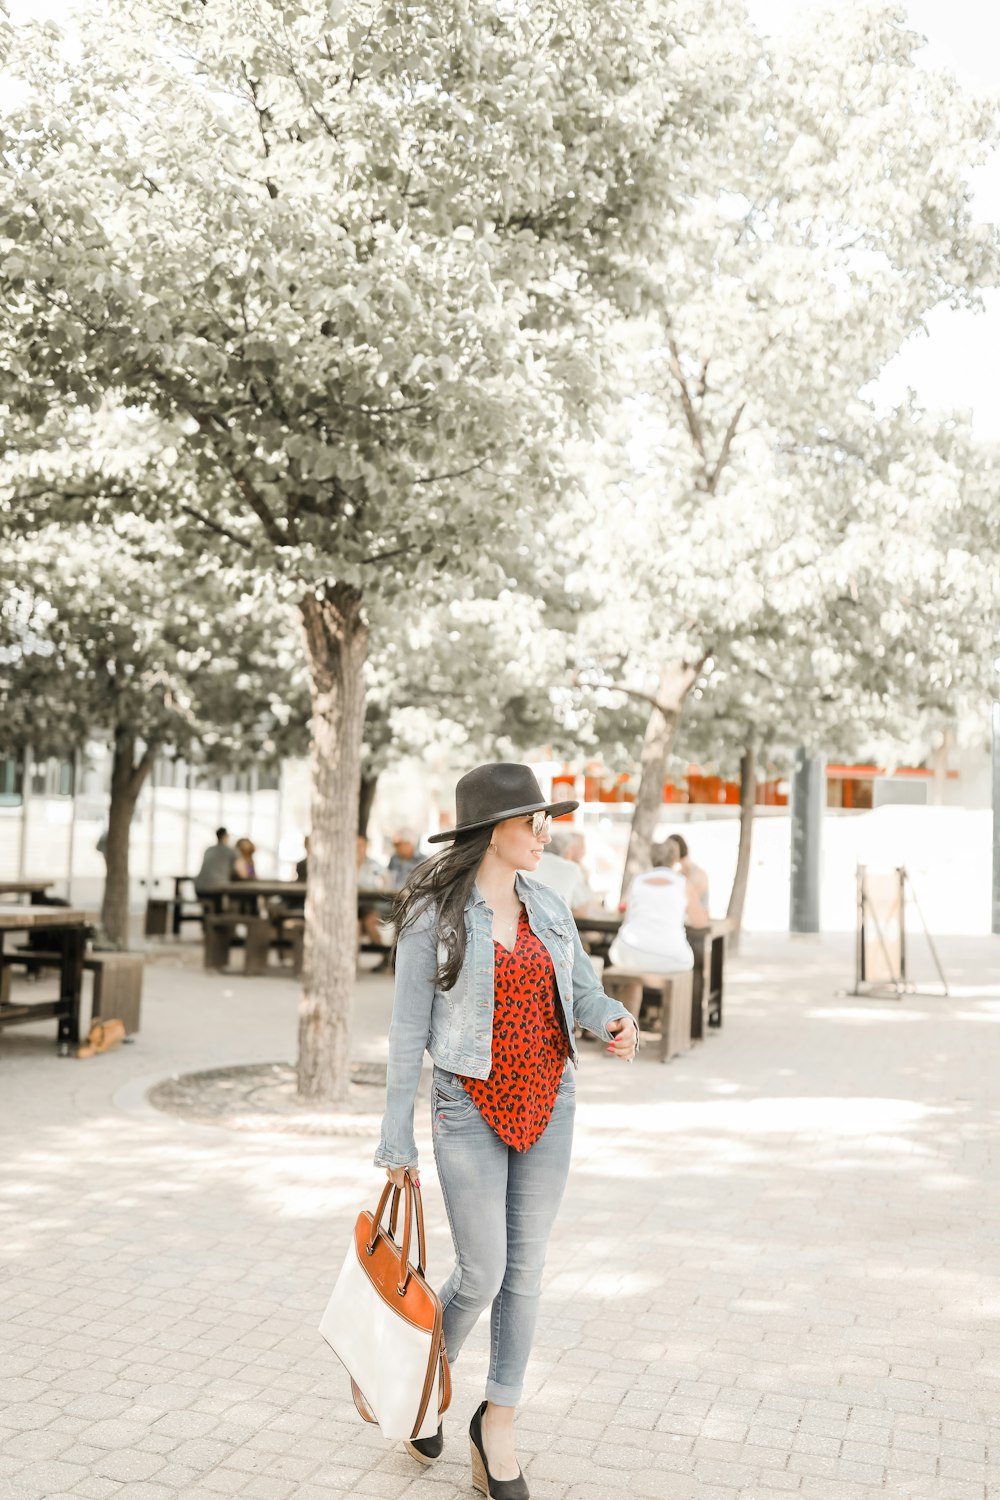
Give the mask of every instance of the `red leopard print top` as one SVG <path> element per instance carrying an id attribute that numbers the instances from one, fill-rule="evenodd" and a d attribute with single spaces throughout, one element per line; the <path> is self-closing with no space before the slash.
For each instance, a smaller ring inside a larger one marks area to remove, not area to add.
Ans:
<path id="1" fill-rule="evenodd" d="M 494 940 L 495 987 L 491 1073 L 486 1080 L 459 1077 L 486 1121 L 503 1141 L 521 1153 L 527 1151 L 541 1136 L 551 1117 L 569 1049 L 560 1009 L 553 963 L 548 950 L 531 929 L 522 906 L 513 950 Z"/>

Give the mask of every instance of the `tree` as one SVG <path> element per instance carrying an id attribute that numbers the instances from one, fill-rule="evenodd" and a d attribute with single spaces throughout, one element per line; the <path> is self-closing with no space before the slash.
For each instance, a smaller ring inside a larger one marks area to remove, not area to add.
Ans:
<path id="1" fill-rule="evenodd" d="M 701 135 L 686 190 L 676 197 L 662 253 L 614 261 L 618 305 L 633 318 L 622 334 L 622 359 L 633 374 L 629 445 L 616 433 L 610 465 L 622 515 L 601 565 L 610 596 L 604 617 L 632 647 L 625 688 L 645 695 L 650 709 L 624 884 L 644 865 L 674 734 L 694 686 L 732 656 L 733 670 L 754 671 L 783 642 L 794 619 L 826 632 L 831 611 L 849 629 L 856 614 L 844 562 L 861 550 L 883 560 L 894 539 L 899 508 L 934 500 L 921 489 L 920 445 L 898 425 L 898 455 L 877 422 L 867 388 L 932 307 L 943 301 L 974 307 L 997 278 L 997 231 L 973 220 L 968 172 L 992 150 L 997 137 L 996 104 L 964 96 L 952 78 L 915 66 L 919 38 L 908 31 L 898 6 L 828 12 L 787 38 L 764 42 L 736 24 L 728 35 L 733 80 L 723 129 Z M 925 562 L 912 552 L 871 595 L 873 625 L 916 596 Z M 872 469 L 853 500 L 836 476 Z M 801 688 L 823 693 L 826 677 L 804 676 Z M 872 640 L 861 657 L 878 660 Z"/>
<path id="2" fill-rule="evenodd" d="M 348 1018 L 353 989 L 353 842 L 358 814 L 364 666 L 372 617 L 395 600 L 440 597 L 454 579 L 501 584 L 507 559 L 529 552 L 561 489 L 560 436 L 600 388 L 592 346 L 602 316 L 598 288 L 584 273 L 595 243 L 651 239 L 681 170 L 680 140 L 716 107 L 719 92 L 688 66 L 674 33 L 705 9 L 620 0 L 498 9 L 482 0 L 411 7 L 222 0 L 210 7 L 183 0 L 118 1 L 86 15 L 78 54 L 68 58 L 51 28 L 15 42 L 12 71 L 30 84 L 31 102 L 9 112 L 5 128 L 8 191 L 0 210 L 3 363 L 9 408 L 29 422 L 57 405 L 91 405 L 111 390 L 169 426 L 188 506 L 226 557 L 238 551 L 246 577 L 275 579 L 297 598 L 312 688 L 314 802 L 299 1075 L 301 1093 L 342 1099 L 349 1085 Z"/>
<path id="3" fill-rule="evenodd" d="M 784 613 L 758 617 L 753 635 L 732 640 L 704 686 L 695 689 L 683 729 L 683 748 L 689 757 L 741 770 L 741 821 L 737 868 L 727 913 L 740 925 L 753 825 L 754 764 L 757 756 L 788 767 L 798 746 L 844 758 L 923 758 L 932 729 L 955 721 L 990 697 L 989 671 L 1000 621 L 1000 592 L 994 562 L 1000 542 L 995 503 L 996 456 L 959 421 L 933 419 L 911 404 L 866 429 L 828 472 L 823 489 L 825 504 L 840 528 L 784 601 Z"/>
<path id="4" fill-rule="evenodd" d="M 172 751 L 194 761 L 244 768 L 305 747 L 308 696 L 292 617 L 261 599 L 235 593 L 216 567 L 186 553 L 176 536 L 138 517 L 121 517 L 111 526 L 49 524 L 11 542 L 4 552 L 10 589 L 0 609 L 0 734 L 5 750 L 31 746 L 45 754 L 107 734 L 112 743 L 112 773 L 101 924 L 105 934 L 117 947 L 128 947 L 129 835 L 137 800 L 158 755 Z"/>

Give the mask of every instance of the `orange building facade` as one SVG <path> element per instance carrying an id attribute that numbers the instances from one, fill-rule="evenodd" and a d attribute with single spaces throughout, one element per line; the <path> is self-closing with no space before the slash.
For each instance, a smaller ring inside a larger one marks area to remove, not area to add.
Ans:
<path id="1" fill-rule="evenodd" d="M 890 769 L 869 764 L 830 763 L 826 767 L 827 808 L 845 810 L 870 810 L 873 806 L 875 781 L 887 780 L 897 783 L 932 782 L 935 773 L 925 768 L 905 767 Z M 581 778 L 583 782 L 583 801 L 588 804 L 634 804 L 638 779 L 636 775 L 612 772 L 595 762 L 585 766 L 582 778 L 566 767 L 552 778 L 553 797 L 579 798 Z M 668 805 L 739 806 L 740 796 L 739 783 L 705 771 L 692 763 L 683 777 L 668 780 L 663 787 L 663 802 Z M 784 775 L 758 780 L 755 801 L 758 806 L 785 807 L 790 801 L 790 778 Z M 948 771 L 948 779 L 956 779 L 958 772 Z"/>

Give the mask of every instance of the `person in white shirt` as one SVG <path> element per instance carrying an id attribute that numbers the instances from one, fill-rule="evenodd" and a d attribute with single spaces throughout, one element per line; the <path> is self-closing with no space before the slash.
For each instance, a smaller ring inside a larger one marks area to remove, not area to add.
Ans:
<path id="1" fill-rule="evenodd" d="M 651 973 L 667 973 L 693 969 L 693 953 L 685 933 L 685 916 L 687 904 L 687 883 L 684 874 L 668 866 L 674 852 L 663 843 L 652 847 L 653 869 L 635 877 L 628 890 L 626 910 L 621 927 L 610 948 L 609 959 L 612 966 L 633 969 Z"/>
<path id="2" fill-rule="evenodd" d="M 575 915 L 583 914 L 591 898 L 591 893 L 580 865 L 566 856 L 571 845 L 577 836 L 573 828 L 561 828 L 553 824 L 550 835 L 550 845 L 543 853 L 538 867 L 534 874 L 536 879 L 561 895 Z"/>

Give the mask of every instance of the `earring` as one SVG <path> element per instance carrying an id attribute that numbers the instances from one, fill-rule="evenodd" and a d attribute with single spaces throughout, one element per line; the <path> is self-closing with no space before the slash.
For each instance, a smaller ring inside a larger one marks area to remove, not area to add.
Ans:
<path id="1" fill-rule="evenodd" d="M 496 845 L 491 842 L 488 847 L 489 851 L 496 853 L 498 853 L 498 849 Z"/>

